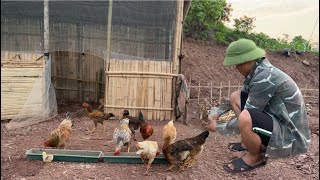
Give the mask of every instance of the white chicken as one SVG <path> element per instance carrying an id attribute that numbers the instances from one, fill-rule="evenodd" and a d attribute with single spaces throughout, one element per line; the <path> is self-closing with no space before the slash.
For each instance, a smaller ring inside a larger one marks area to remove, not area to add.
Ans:
<path id="1" fill-rule="evenodd" d="M 138 151 L 135 153 L 140 154 L 141 159 L 143 160 L 144 164 L 147 164 L 147 169 L 145 173 L 145 175 L 148 175 L 149 168 L 150 168 L 152 163 L 157 155 L 161 154 L 160 153 L 158 150 L 158 143 L 155 141 L 145 141 L 141 142 L 138 142 L 137 145 Z"/>
<path id="2" fill-rule="evenodd" d="M 54 160 L 54 155 L 48 154 L 47 153 L 43 151 L 42 154 L 43 163 L 44 162 L 52 162 L 53 158 Z"/>

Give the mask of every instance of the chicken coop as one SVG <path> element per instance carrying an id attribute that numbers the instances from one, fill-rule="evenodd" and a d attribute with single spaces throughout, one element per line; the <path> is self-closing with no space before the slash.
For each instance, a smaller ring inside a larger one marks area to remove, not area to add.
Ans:
<path id="1" fill-rule="evenodd" d="M 29 106 L 37 106 L 35 109 L 45 114 L 56 114 L 56 104 L 71 101 L 83 101 L 98 102 L 99 98 L 104 97 L 105 111 L 120 115 L 124 109 L 128 109 L 131 115 L 136 115 L 141 110 L 147 120 L 161 120 L 174 119 L 175 93 L 175 82 L 180 70 L 180 61 L 183 18 L 186 16 L 190 1 L 51 1 L 45 0 L 43 1 L 1 1 L 1 71 L 2 85 L 1 92 L 2 98 L 1 119 L 12 119 Z M 19 98 L 12 112 L 12 98 Z M 36 82 L 41 85 L 34 89 Z"/>

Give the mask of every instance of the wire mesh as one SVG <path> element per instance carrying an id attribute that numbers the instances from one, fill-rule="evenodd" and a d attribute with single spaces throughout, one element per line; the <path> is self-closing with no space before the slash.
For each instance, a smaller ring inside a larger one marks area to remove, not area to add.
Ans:
<path id="1" fill-rule="evenodd" d="M 52 56 L 52 60 L 48 61 L 44 69 L 45 77 L 44 81 L 35 81 L 34 86 L 31 90 L 22 110 L 14 119 L 15 127 L 20 127 L 47 119 L 56 113 L 56 96 L 55 91 L 59 91 L 56 85 L 61 83 L 53 77 L 55 87 L 53 89 L 50 78 L 53 72 L 56 76 L 68 77 L 70 79 L 87 78 L 77 74 L 82 65 L 83 73 L 90 73 L 94 75 L 88 77 L 87 81 L 96 81 L 95 76 L 97 72 L 104 71 L 104 67 L 100 65 L 98 67 L 94 66 L 86 67 L 86 63 L 80 63 L 81 57 L 87 57 L 92 65 L 100 60 L 105 61 L 107 56 L 107 49 L 110 48 L 110 58 L 120 60 L 139 60 L 172 61 L 173 57 L 172 51 L 174 45 L 177 11 L 177 1 L 113 1 L 112 8 L 110 1 L 105 0 L 93 1 L 68 1 L 48 0 L 49 18 L 45 19 L 44 12 L 45 6 L 43 1 L 38 1 L 1 1 L 1 52 L 5 52 L 43 54 L 45 50 L 44 42 L 49 42 L 48 50 Z M 43 103 L 43 107 L 49 107 L 40 111 L 36 110 L 29 112 L 28 106 L 33 103 Z M 45 22 L 49 22 L 49 37 L 45 39 L 44 26 Z M 35 96 L 42 96 L 43 102 L 32 102 L 36 100 Z M 111 24 L 111 37 L 107 37 L 108 33 L 108 24 Z M 38 94 L 36 88 L 40 88 L 45 94 Z M 110 39 L 110 47 L 107 47 L 107 40 Z M 87 86 L 83 83 L 82 89 L 86 90 Z M 52 70 L 49 66 L 49 64 L 53 65 Z M 77 80 L 72 84 L 78 84 Z M 66 90 L 71 90 L 64 87 L 62 87 Z M 92 91 L 92 89 L 87 89 L 87 91 Z M 88 96 L 83 93 L 83 97 Z M 112 22 L 108 23 L 109 18 Z M 113 11 L 109 13 L 110 8 Z"/>
<path id="2" fill-rule="evenodd" d="M 175 31 L 176 5 L 176 1 L 115 1 L 112 3 L 111 44 L 111 58 L 118 59 L 134 59 L 141 60 L 145 59 L 170 61 L 173 58 L 171 53 Z M 108 14 L 109 1 L 49 1 L 49 40 L 50 44 L 49 51 L 69 51 L 93 54 L 102 58 L 106 57 Z M 44 8 L 43 1 L 1 1 L 1 50 L 12 51 L 26 51 L 39 52 L 43 51 Z"/>

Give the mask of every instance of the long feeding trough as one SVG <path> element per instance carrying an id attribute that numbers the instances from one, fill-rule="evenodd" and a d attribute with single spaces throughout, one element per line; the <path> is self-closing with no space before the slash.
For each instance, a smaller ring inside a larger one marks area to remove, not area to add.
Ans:
<path id="1" fill-rule="evenodd" d="M 70 150 L 54 149 L 50 149 L 32 148 L 26 152 L 27 158 L 27 159 L 32 160 L 42 160 L 42 153 L 45 152 L 49 154 L 54 156 L 53 161 L 57 161 L 78 162 L 97 162 L 102 161 L 108 163 L 120 163 L 135 164 L 139 164 L 143 163 L 143 162 L 139 155 L 134 152 L 123 152 L 119 155 L 118 156 L 114 156 L 113 152 L 109 152 L 103 153 L 102 151 L 98 151 L 76 150 Z M 164 158 L 163 154 L 158 155 L 160 156 L 156 156 L 155 160 L 152 162 L 155 164 L 166 164 L 168 163 L 166 159 Z"/>
<path id="2" fill-rule="evenodd" d="M 42 153 L 45 152 L 48 154 L 53 155 L 53 161 L 60 161 L 79 162 L 98 162 L 103 153 L 100 151 L 96 151 L 76 150 L 70 150 L 52 149 L 48 149 L 35 148 L 31 149 L 26 152 L 27 158 L 27 159 L 32 160 L 42 160 Z"/>
<path id="3" fill-rule="evenodd" d="M 141 160 L 140 155 L 136 154 L 135 152 L 131 152 L 127 153 L 128 152 L 122 152 L 120 155 L 116 156 L 113 155 L 113 152 L 106 152 L 108 153 L 104 153 L 102 157 L 104 162 L 111 163 L 127 163 L 138 164 L 143 163 L 142 158 Z M 167 164 L 168 162 L 165 158 L 163 154 L 157 155 L 153 162 L 155 164 Z"/>

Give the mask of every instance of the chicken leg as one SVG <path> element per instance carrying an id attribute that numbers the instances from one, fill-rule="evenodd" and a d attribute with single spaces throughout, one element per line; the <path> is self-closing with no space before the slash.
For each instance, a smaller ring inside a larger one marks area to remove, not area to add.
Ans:
<path id="1" fill-rule="evenodd" d="M 103 129 L 105 133 L 106 131 L 106 121 L 103 121 Z"/>
<path id="2" fill-rule="evenodd" d="M 96 127 L 93 127 L 93 129 L 91 131 L 88 127 L 87 129 L 89 132 L 94 133 L 96 129 Z"/>
<path id="3" fill-rule="evenodd" d="M 127 151 L 129 154 L 130 150 L 130 143 L 128 143 L 128 147 Z"/>
<path id="4" fill-rule="evenodd" d="M 145 173 L 143 174 L 145 175 L 149 175 L 148 171 L 149 171 L 150 166 L 151 168 L 151 164 L 148 163 L 147 165 L 147 169 Z"/>
<path id="5" fill-rule="evenodd" d="M 94 124 L 94 126 L 92 130 L 86 129 L 92 133 L 95 132 L 96 129 L 98 124 L 97 123 L 95 120 L 92 120 Z"/>
<path id="6" fill-rule="evenodd" d="M 176 166 L 173 164 L 169 165 L 171 166 L 165 171 L 172 171 L 172 169 Z"/>

